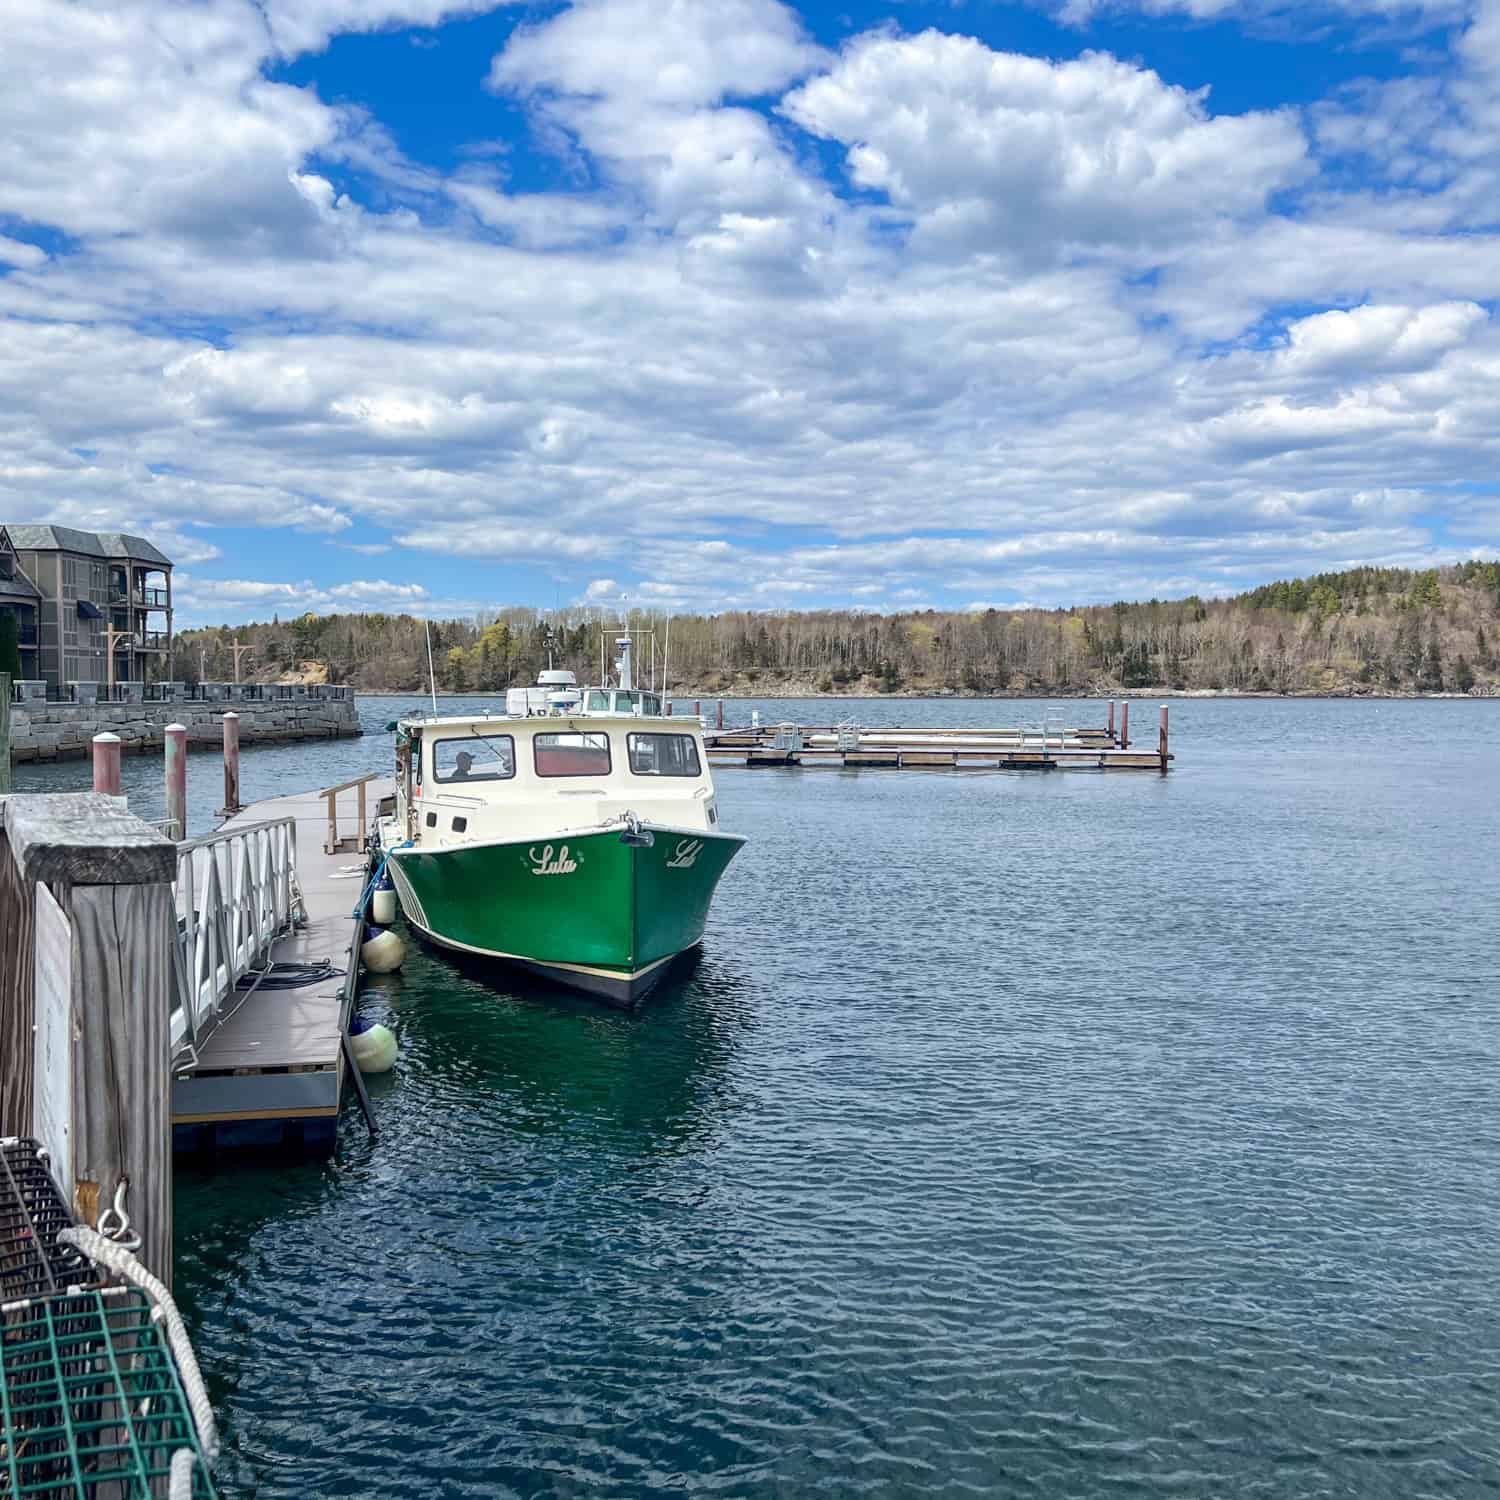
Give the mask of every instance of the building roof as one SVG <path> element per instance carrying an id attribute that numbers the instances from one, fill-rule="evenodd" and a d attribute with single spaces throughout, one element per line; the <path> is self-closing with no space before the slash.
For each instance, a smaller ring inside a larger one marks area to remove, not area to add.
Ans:
<path id="1" fill-rule="evenodd" d="M 159 567 L 172 567 L 171 561 L 146 539 L 123 533 L 94 533 L 56 525 L 7 525 L 7 530 L 17 551 L 66 551 L 109 559 L 121 558 L 152 564 Z"/>
<path id="2" fill-rule="evenodd" d="M 18 576 L 9 580 L 0 578 L 0 599 L 19 599 L 27 602 L 34 603 L 41 600 L 42 594 L 22 572 L 18 572 Z"/>

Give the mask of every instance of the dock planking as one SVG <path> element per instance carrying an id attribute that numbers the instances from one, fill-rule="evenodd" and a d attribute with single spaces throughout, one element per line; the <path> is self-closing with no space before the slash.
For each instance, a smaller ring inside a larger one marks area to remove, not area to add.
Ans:
<path id="1" fill-rule="evenodd" d="M 253 989 L 229 1001 L 225 1015 L 197 1047 L 196 1059 L 174 1077 L 172 1103 L 175 1144 L 179 1150 L 229 1146 L 301 1146 L 305 1149 L 331 1148 L 346 1075 L 343 1042 L 354 987 L 346 981 L 351 965 L 358 965 L 357 941 L 362 930 L 352 914 L 365 885 L 364 829 L 334 852 L 327 852 L 328 800 L 324 793 L 311 790 L 250 804 L 225 821 L 220 832 L 290 817 L 296 825 L 296 873 L 302 920 L 272 947 L 272 964 L 309 964 L 325 959 L 344 972 L 302 989 Z M 392 781 L 376 779 L 369 784 L 377 799 L 394 791 Z"/>

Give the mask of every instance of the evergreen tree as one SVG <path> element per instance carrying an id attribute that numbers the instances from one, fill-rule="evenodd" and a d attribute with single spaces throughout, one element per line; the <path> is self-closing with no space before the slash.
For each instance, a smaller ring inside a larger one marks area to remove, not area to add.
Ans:
<path id="1" fill-rule="evenodd" d="M 1453 677 L 1453 685 L 1455 690 L 1462 693 L 1467 693 L 1471 691 L 1475 684 L 1474 674 L 1465 656 L 1461 654 L 1457 659 Z"/>

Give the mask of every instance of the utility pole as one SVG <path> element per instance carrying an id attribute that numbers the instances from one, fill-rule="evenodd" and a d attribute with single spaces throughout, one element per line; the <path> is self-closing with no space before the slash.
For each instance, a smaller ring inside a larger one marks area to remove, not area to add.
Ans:
<path id="1" fill-rule="evenodd" d="M 131 633 L 128 629 L 123 631 L 118 630 L 111 624 L 106 627 L 107 671 L 107 685 L 111 697 L 115 683 L 115 666 L 114 649 L 117 643 L 131 638 Z"/>
<path id="2" fill-rule="evenodd" d="M 231 641 L 230 648 L 234 654 L 234 680 L 237 685 L 241 682 L 241 668 L 240 664 L 242 652 L 248 652 L 252 650 L 252 646 L 248 644 L 242 644 L 236 641 Z"/>

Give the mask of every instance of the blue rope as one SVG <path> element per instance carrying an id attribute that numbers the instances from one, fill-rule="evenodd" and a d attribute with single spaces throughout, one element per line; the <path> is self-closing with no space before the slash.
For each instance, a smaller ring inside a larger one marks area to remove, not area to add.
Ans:
<path id="1" fill-rule="evenodd" d="M 351 915 L 355 919 L 362 917 L 371 894 L 377 886 L 384 873 L 386 865 L 395 849 L 413 847 L 413 841 L 409 839 L 385 852 L 374 874 L 364 889 Z"/>

